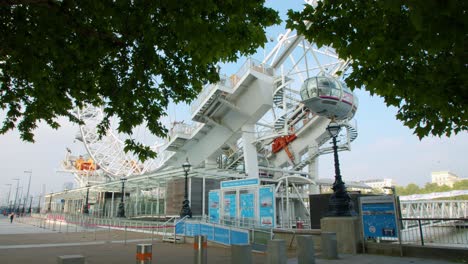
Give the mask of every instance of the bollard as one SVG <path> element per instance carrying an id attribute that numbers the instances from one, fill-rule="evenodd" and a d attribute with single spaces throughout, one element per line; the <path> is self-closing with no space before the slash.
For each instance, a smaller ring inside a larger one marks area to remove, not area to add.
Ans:
<path id="1" fill-rule="evenodd" d="M 338 259 L 337 242 L 337 240 L 336 233 L 332 232 L 322 232 L 321 235 L 322 257 L 328 259 Z"/>
<path id="2" fill-rule="evenodd" d="M 126 246 L 127 242 L 127 225 L 125 225 L 124 239 L 124 243 Z"/>
<path id="3" fill-rule="evenodd" d="M 250 264 L 252 263 L 252 246 L 249 244 L 240 244 L 238 245 L 232 245 L 231 248 L 231 263 L 235 263 Z"/>
<path id="4" fill-rule="evenodd" d="M 150 244 L 138 244 L 137 246 L 136 259 L 136 263 L 139 264 L 148 264 L 152 263 L 152 245 Z"/>
<path id="5" fill-rule="evenodd" d="M 60 264 L 85 264 L 85 257 L 84 257 L 81 255 L 65 255 L 57 257 L 57 263 Z"/>
<path id="6" fill-rule="evenodd" d="M 268 241 L 267 246 L 267 263 L 270 264 L 287 264 L 286 245 L 285 240 L 279 239 L 273 239 Z"/>
<path id="7" fill-rule="evenodd" d="M 302 236 L 297 236 L 297 250 L 298 264 L 315 264 L 315 252 L 313 240 L 312 236 L 308 235 L 300 235 Z"/>
<path id="8" fill-rule="evenodd" d="M 110 243 L 112 241 L 111 232 L 111 226 L 109 222 L 108 229 L 108 239 Z"/>
<path id="9" fill-rule="evenodd" d="M 194 245 L 193 243 L 194 251 L 194 264 L 206 264 L 207 262 L 207 241 L 206 236 L 198 235 L 194 237 Z"/>

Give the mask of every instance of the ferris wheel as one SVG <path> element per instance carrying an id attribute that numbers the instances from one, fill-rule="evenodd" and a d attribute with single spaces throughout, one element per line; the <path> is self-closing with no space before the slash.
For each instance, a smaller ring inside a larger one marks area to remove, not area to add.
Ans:
<path id="1" fill-rule="evenodd" d="M 351 121 L 358 106 L 358 98 L 343 84 L 342 80 L 348 69 L 350 61 L 340 59 L 336 52 L 330 47 L 318 47 L 293 30 L 287 30 L 278 36 L 276 45 L 264 56 L 263 60 L 255 64 L 275 76 L 271 110 L 256 122 L 256 129 L 255 133 L 258 151 L 271 151 L 271 147 L 277 145 L 284 146 L 296 137 L 296 132 L 308 124 L 312 120 L 319 116 L 337 121 L 340 126 L 345 128 L 340 131 L 339 149 L 350 149 L 349 143 L 357 137 L 356 125 Z M 167 150 L 165 143 L 160 140 L 152 145 L 152 149 L 158 153 L 158 158 L 141 162 L 134 154 L 124 152 L 124 141 L 115 129 L 110 129 L 100 138 L 96 127 L 103 119 L 104 115 L 102 109 L 90 105 L 77 110 L 77 117 L 84 122 L 80 127 L 80 134 L 79 139 L 83 142 L 88 153 L 98 166 L 112 179 L 139 175 L 165 167 L 165 163 L 174 153 Z M 306 166 L 308 161 L 293 163 L 293 169 L 299 170 Z M 238 150 L 230 145 L 225 155 L 237 154 Z M 317 149 L 317 155 L 330 152 L 330 148 Z M 324 144 L 331 137 L 323 137 L 319 145 Z M 243 76 L 234 76 L 238 79 Z M 232 167 L 236 164 L 233 160 Z M 237 161 L 241 156 L 237 155 Z"/>
<path id="2" fill-rule="evenodd" d="M 132 153 L 123 151 L 125 145 L 123 137 L 116 132 L 116 130 L 111 128 L 107 130 L 105 134 L 100 137 L 98 133 L 98 124 L 104 119 L 104 114 L 101 108 L 88 105 L 84 107 L 76 110 L 77 116 L 84 124 L 80 125 L 78 139 L 83 142 L 87 152 L 97 165 L 110 179 L 114 179 L 122 177 L 128 177 L 134 175 L 140 175 L 150 171 L 155 170 L 161 166 L 166 158 L 168 153 L 160 150 L 164 147 L 164 143 L 160 141 L 154 143 L 150 148 L 158 154 L 157 159 L 151 159 L 144 162 L 139 161 L 138 157 Z"/>

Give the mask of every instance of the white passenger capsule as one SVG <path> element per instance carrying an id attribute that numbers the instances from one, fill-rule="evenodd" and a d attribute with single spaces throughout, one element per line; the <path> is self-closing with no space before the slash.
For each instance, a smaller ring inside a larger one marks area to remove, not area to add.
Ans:
<path id="1" fill-rule="evenodd" d="M 346 85 L 346 84 L 335 79 L 335 78 L 323 76 L 317 76 L 306 79 L 303 84 L 300 91 L 302 102 L 312 113 L 332 119 L 333 118 L 337 120 L 351 119 L 354 115 L 357 109 L 358 103 L 358 99 Z"/>

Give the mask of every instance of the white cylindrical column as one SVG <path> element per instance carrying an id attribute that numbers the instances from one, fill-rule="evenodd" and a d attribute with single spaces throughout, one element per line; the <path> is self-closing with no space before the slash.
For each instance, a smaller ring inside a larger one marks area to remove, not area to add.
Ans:
<path id="1" fill-rule="evenodd" d="M 242 128 L 243 151 L 244 153 L 245 170 L 247 174 L 248 178 L 258 178 L 259 176 L 258 160 L 257 155 L 257 150 L 253 142 L 255 141 L 255 124 L 245 124 Z"/>

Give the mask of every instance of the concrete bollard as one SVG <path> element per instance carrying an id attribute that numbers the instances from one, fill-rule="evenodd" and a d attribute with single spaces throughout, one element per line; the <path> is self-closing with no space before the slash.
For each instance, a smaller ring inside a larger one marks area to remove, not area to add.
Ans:
<path id="1" fill-rule="evenodd" d="M 136 263 L 139 264 L 148 264 L 152 263 L 152 245 L 150 244 L 138 244 L 137 246 L 136 259 Z"/>
<path id="2" fill-rule="evenodd" d="M 298 264 L 315 264 L 315 253 L 314 244 L 312 236 L 308 235 L 300 235 L 302 236 L 297 236 L 297 250 Z"/>
<path id="3" fill-rule="evenodd" d="M 274 240 L 269 240 L 267 244 L 267 263 L 270 264 L 286 264 L 287 262 L 286 248 L 286 244 L 284 240 L 280 239 L 272 239 Z"/>
<path id="4" fill-rule="evenodd" d="M 323 232 L 321 233 L 322 253 L 322 257 L 328 259 L 337 259 L 338 257 L 337 242 L 337 238 L 336 233 L 332 232 Z"/>
<path id="5" fill-rule="evenodd" d="M 85 257 L 84 257 L 81 255 L 65 255 L 57 257 L 57 263 L 60 264 L 85 264 Z"/>
<path id="6" fill-rule="evenodd" d="M 235 263 L 250 264 L 252 263 L 252 246 L 249 244 L 241 244 L 239 245 L 232 245 L 231 248 L 231 263 Z"/>
<path id="7" fill-rule="evenodd" d="M 198 235 L 194 237 L 194 245 L 193 243 L 194 251 L 194 263 L 197 264 L 206 264 L 207 262 L 207 241 L 206 236 Z"/>

